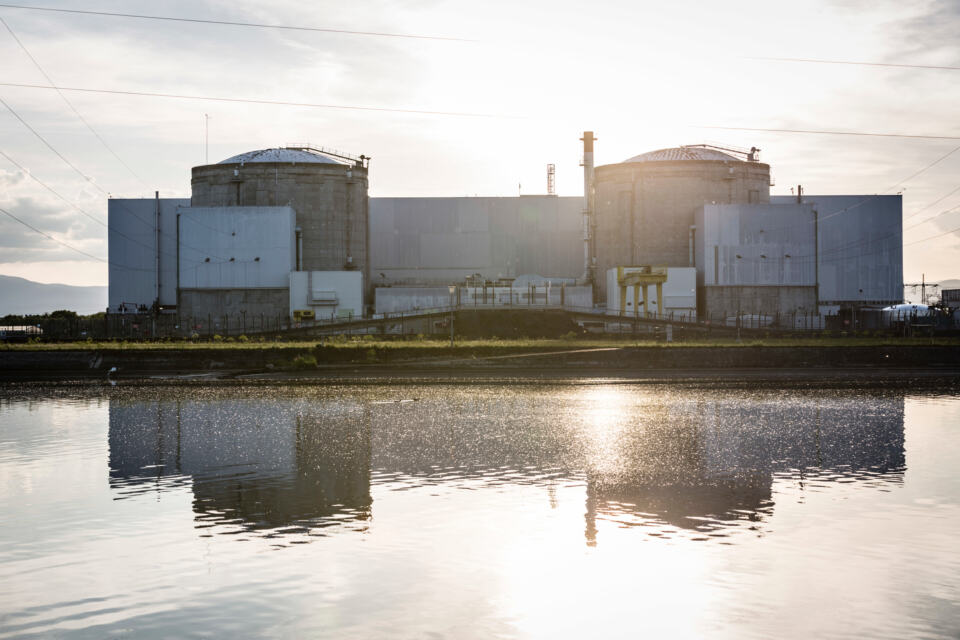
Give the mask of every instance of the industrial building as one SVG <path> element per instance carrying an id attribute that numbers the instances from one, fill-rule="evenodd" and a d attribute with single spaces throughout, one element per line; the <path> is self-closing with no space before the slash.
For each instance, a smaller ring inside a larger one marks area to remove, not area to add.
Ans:
<path id="1" fill-rule="evenodd" d="M 742 150 L 696 145 L 650 151 L 618 163 L 593 167 L 593 132 L 583 133 L 584 197 L 535 196 L 436 198 L 368 198 L 369 158 L 302 145 L 249 152 L 193 169 L 191 199 L 109 200 L 110 314 L 133 313 L 176 316 L 179 330 L 254 331 L 305 320 L 349 318 L 456 307 L 497 308 L 544 306 L 608 315 L 712 319 L 751 314 L 767 317 L 834 315 L 846 310 L 902 302 L 902 196 L 815 196 L 770 196 L 770 166 L 759 161 L 759 149 Z"/>

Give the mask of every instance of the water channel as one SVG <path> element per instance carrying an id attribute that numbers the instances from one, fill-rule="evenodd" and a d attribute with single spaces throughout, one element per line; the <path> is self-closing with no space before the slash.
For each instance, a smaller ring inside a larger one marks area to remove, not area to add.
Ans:
<path id="1" fill-rule="evenodd" d="M 952 389 L 763 388 L 636 384 L 598 380 L 563 383 L 222 387 L 0 387 L 0 638 L 334 637 L 339 638 L 661 638 L 957 638 L 960 627 L 960 395 Z"/>

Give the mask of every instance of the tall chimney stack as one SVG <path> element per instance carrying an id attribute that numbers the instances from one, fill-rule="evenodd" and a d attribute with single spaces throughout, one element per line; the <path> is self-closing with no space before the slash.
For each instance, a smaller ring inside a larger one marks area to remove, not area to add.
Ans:
<path id="1" fill-rule="evenodd" d="M 584 281 L 591 282 L 593 278 L 592 265 L 594 257 L 592 248 L 593 232 L 594 192 L 593 188 L 594 172 L 593 144 L 596 139 L 591 131 L 585 131 L 581 140 L 583 144 L 584 192 L 583 232 L 584 248 Z"/>

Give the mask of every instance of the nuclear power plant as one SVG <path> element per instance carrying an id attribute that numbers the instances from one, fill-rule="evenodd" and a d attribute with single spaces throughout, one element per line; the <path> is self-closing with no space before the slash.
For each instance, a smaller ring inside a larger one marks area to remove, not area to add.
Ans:
<path id="1" fill-rule="evenodd" d="M 584 197 L 554 196 L 550 164 L 546 194 L 513 197 L 369 198 L 370 158 L 304 144 L 241 153 L 216 164 L 193 167 L 191 199 L 110 199 L 109 204 L 109 314 L 172 318 L 177 331 L 249 332 L 313 322 L 329 322 L 468 307 L 494 309 L 537 307 L 563 309 L 604 319 L 628 317 L 704 322 L 748 314 L 776 319 L 804 317 L 805 328 L 822 327 L 825 318 L 853 310 L 902 303 L 902 198 L 898 195 L 809 196 L 799 186 L 792 196 L 770 196 L 771 168 L 760 161 L 759 151 L 698 144 L 648 151 L 614 164 L 594 166 L 594 133 L 583 132 Z"/>

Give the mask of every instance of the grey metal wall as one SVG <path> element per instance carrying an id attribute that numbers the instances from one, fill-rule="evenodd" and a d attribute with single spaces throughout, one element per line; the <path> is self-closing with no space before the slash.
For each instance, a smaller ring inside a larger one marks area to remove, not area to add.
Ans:
<path id="1" fill-rule="evenodd" d="M 153 199 L 109 199 L 108 204 L 108 243 L 109 273 L 108 302 L 111 313 L 119 313 L 121 303 L 127 303 L 127 312 L 138 306 L 152 307 L 157 295 L 157 235 L 156 213 L 157 201 Z M 159 200 L 160 212 L 160 305 L 176 305 L 176 214 L 178 207 L 190 205 L 188 199 L 163 198 Z M 188 240 L 191 247 L 195 242 Z"/>
<path id="2" fill-rule="evenodd" d="M 582 241 L 581 222 L 583 199 L 578 197 L 523 196 L 519 197 L 385 198 L 370 198 L 372 282 L 449 283 L 479 273 L 490 279 L 533 273 L 549 277 L 579 277 L 582 272 Z"/>
<path id="3" fill-rule="evenodd" d="M 706 205 L 696 213 L 695 251 L 699 285 L 743 286 L 747 285 L 778 286 L 816 286 L 816 268 L 814 256 L 815 224 L 813 204 L 786 204 L 762 204 Z"/>
<path id="4" fill-rule="evenodd" d="M 812 203 L 817 211 L 818 244 L 819 299 L 821 305 L 866 304 L 893 304 L 903 300 L 902 195 L 883 196 L 877 195 L 828 196 L 810 195 L 803 198 L 804 203 Z M 773 203 L 796 202 L 795 198 L 783 196 L 770 199 Z"/>

